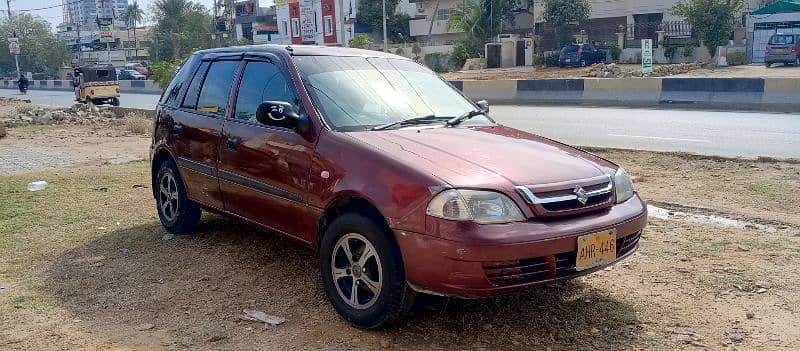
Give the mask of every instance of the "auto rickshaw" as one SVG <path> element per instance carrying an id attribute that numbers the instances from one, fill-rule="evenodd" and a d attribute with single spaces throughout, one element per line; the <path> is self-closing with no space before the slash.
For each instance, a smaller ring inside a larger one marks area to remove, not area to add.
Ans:
<path id="1" fill-rule="evenodd" d="M 105 104 L 110 104 L 114 106 L 119 106 L 120 89 L 115 68 L 110 64 L 94 64 L 79 67 L 75 69 L 73 77 L 73 86 L 75 87 L 76 101 L 83 103 L 91 102 L 96 105 Z"/>

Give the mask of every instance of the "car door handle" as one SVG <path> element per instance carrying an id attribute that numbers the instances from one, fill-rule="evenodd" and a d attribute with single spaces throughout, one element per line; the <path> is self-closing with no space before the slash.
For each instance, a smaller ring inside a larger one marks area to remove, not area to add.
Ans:
<path id="1" fill-rule="evenodd" d="M 233 137 L 229 137 L 226 142 L 226 145 L 229 150 L 235 150 L 238 146 L 239 142 L 239 138 Z"/>
<path id="2" fill-rule="evenodd" d="M 173 135 L 179 135 L 182 131 L 182 124 L 178 124 L 180 123 L 173 125 L 172 132 Z"/>

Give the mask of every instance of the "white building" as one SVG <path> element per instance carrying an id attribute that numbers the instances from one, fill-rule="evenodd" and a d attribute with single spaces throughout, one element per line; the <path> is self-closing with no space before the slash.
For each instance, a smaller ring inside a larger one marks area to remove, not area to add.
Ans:
<path id="1" fill-rule="evenodd" d="M 98 17 L 103 18 L 119 18 L 124 12 L 128 4 L 128 0 L 62 0 L 63 20 L 64 23 L 78 23 L 90 29 L 96 26 L 96 20 Z"/>

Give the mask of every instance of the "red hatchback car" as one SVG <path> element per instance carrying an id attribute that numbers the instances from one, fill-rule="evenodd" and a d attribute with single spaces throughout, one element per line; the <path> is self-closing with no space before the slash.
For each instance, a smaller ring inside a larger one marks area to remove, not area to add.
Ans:
<path id="1" fill-rule="evenodd" d="M 248 46 L 205 50 L 194 53 L 180 69 L 158 103 L 156 125 L 151 151 L 153 188 L 159 216 L 168 232 L 191 233 L 198 223 L 202 209 L 227 215 L 289 236 L 317 250 L 324 291 L 339 315 L 358 328 L 374 328 L 398 321 L 410 308 L 417 293 L 472 298 L 490 296 L 587 274 L 614 263 L 634 253 L 646 221 L 646 208 L 625 171 L 605 159 L 545 138 L 497 124 L 490 118 L 486 102 L 474 103 L 433 72 L 406 58 L 374 51 L 327 47 L 295 46 Z"/>

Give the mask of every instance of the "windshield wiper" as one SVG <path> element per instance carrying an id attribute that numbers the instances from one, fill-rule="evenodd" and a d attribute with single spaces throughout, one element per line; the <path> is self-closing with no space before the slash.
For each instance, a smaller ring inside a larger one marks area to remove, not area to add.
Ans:
<path id="1" fill-rule="evenodd" d="M 465 113 L 457 117 L 451 119 L 447 121 L 446 125 L 449 126 L 454 126 L 459 124 L 465 120 L 481 115 L 485 115 L 489 112 L 488 111 L 481 109 L 477 109 Z"/>
<path id="2" fill-rule="evenodd" d="M 393 122 L 386 124 L 374 127 L 370 130 L 376 131 L 383 130 L 412 125 L 423 124 L 429 123 L 438 120 L 442 119 L 447 117 L 438 117 L 432 114 L 428 115 Z"/>

